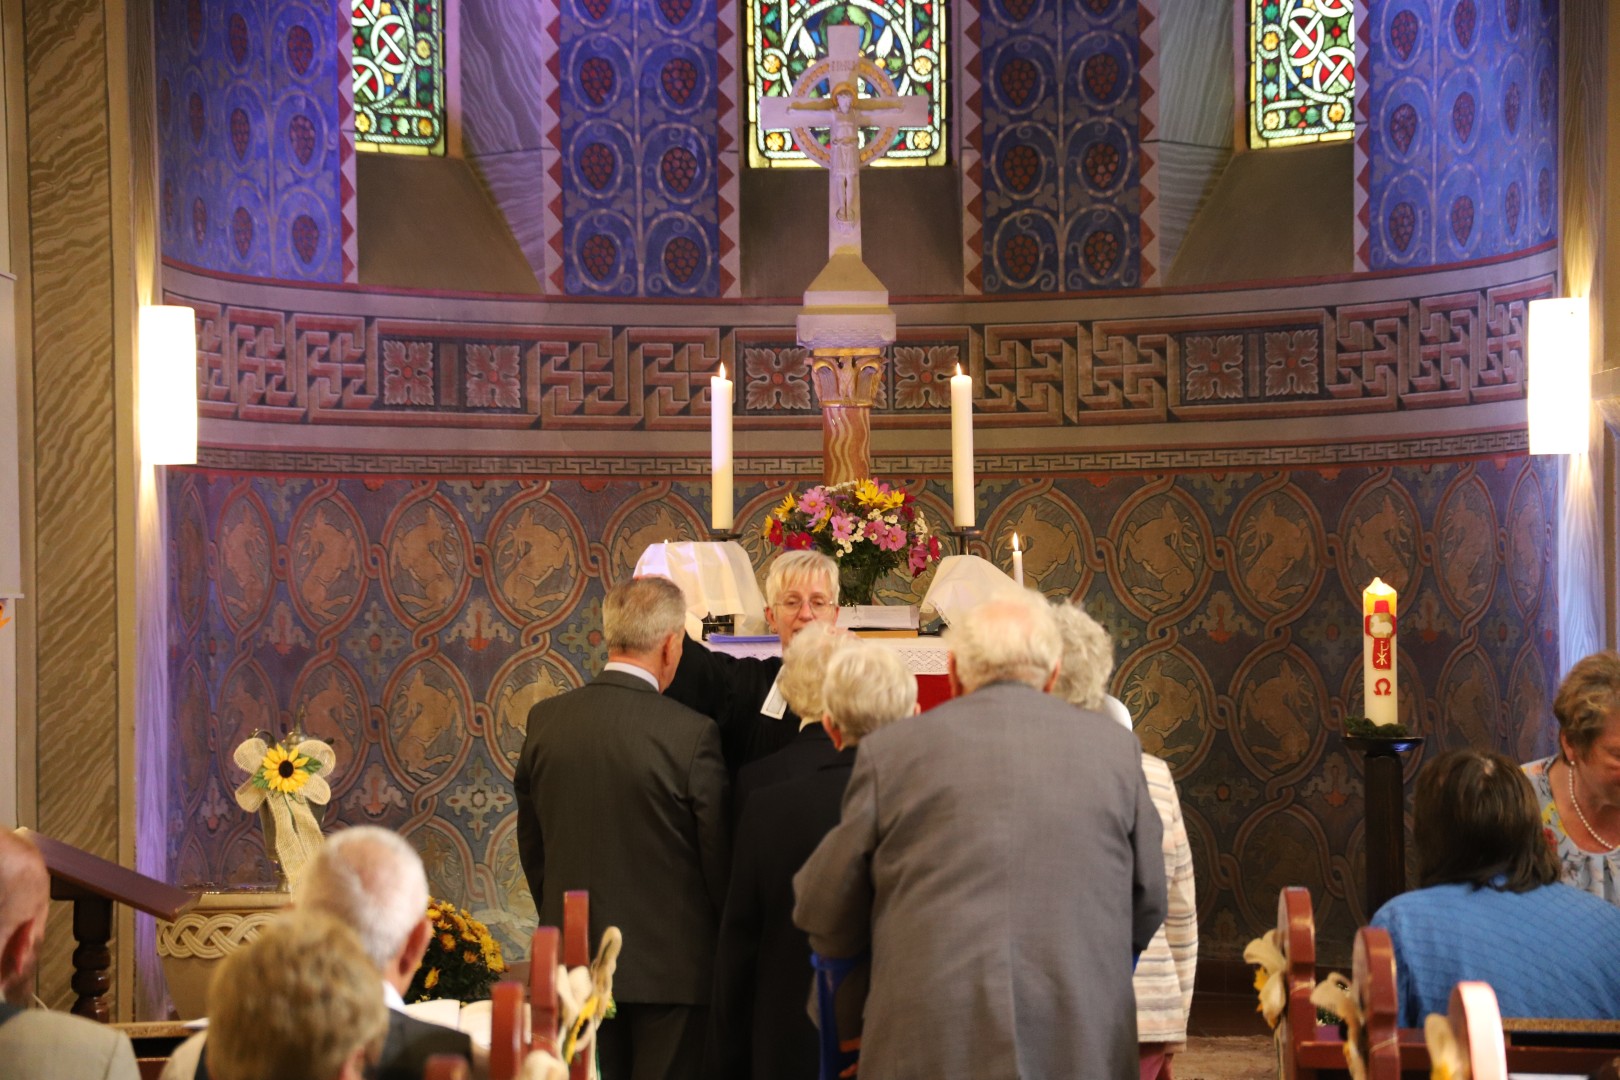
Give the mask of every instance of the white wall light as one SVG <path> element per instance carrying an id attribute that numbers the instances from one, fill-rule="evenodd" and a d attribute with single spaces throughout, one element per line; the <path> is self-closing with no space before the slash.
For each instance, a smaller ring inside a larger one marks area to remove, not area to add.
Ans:
<path id="1" fill-rule="evenodd" d="M 1551 298 L 1531 301 L 1528 306 L 1528 368 L 1527 407 L 1529 431 L 1529 452 L 1534 455 L 1587 454 L 1590 440 L 1590 371 L 1589 302 L 1587 298 Z"/>
<path id="2" fill-rule="evenodd" d="M 195 314 L 191 306 L 151 305 L 139 309 L 139 353 L 138 357 L 141 459 L 148 464 L 195 464 L 197 458 L 198 410 Z"/>

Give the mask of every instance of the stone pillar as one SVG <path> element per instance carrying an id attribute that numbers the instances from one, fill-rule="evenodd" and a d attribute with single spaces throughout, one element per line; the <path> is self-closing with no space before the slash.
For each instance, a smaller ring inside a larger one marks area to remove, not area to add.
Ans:
<path id="1" fill-rule="evenodd" d="M 870 478 L 870 411 L 881 379 L 882 351 L 877 347 L 822 347 L 812 351 L 811 377 L 823 414 L 824 448 L 824 483 L 831 484 Z"/>

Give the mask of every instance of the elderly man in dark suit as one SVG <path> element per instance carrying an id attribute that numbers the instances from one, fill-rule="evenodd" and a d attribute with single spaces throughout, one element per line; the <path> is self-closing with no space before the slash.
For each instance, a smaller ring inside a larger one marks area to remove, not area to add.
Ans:
<path id="1" fill-rule="evenodd" d="M 790 777 L 756 791 L 738 827 L 730 886 L 721 925 L 707 1075 L 722 1080 L 813 1080 L 818 1074 L 818 1042 L 805 1008 L 810 982 L 810 946 L 805 933 L 793 925 L 793 876 L 839 818 L 840 806 L 860 740 L 888 723 L 917 712 L 916 680 L 892 649 L 851 637 L 841 637 L 824 668 L 821 724 L 831 756 Z M 756 769 L 787 753 L 786 749 L 748 768 Z M 815 628 L 795 639 L 795 649 Z"/>
<path id="2" fill-rule="evenodd" d="M 603 603 L 603 628 L 609 659 L 601 675 L 585 686 L 535 705 L 515 775 L 520 858 L 543 924 L 561 925 L 564 890 L 589 890 L 592 941 L 609 925 L 622 929 L 625 945 L 614 980 L 618 1015 L 598 1033 L 599 1060 L 606 1080 L 677 1080 L 699 1076 L 711 986 L 716 930 L 728 870 L 727 779 L 718 732 L 711 720 L 660 694 L 673 676 L 683 650 L 685 605 L 680 589 L 667 579 L 645 576 L 610 589 Z"/>
<path id="3" fill-rule="evenodd" d="M 861 1080 L 1070 1080 L 1129 1080 L 1138 1076 L 1132 963 L 1165 918 L 1166 896 L 1159 818 L 1147 791 L 1135 736 L 1099 714 L 1080 710 L 1045 693 L 1057 676 L 1062 642 L 1046 600 L 1030 593 L 980 606 L 950 628 L 950 676 L 959 696 L 912 721 L 889 726 L 862 741 L 843 804 L 841 819 L 796 876 L 796 921 L 823 957 L 855 957 L 871 949 L 871 984 L 864 1015 L 860 1069 Z"/>
<path id="4" fill-rule="evenodd" d="M 743 766 L 790 744 L 800 728 L 800 719 L 789 707 L 777 685 L 782 658 L 739 658 L 710 650 L 696 641 L 688 641 L 666 695 L 714 719 L 720 727 L 726 762 L 733 778 Z M 779 636 L 784 653 L 797 631 L 814 622 L 836 623 L 838 608 L 838 565 L 823 553 L 805 550 L 785 552 L 774 560 L 765 582 L 765 623 Z"/>

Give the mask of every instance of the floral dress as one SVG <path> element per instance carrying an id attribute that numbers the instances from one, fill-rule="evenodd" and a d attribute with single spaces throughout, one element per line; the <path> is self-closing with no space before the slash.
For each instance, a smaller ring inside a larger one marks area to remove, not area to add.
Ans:
<path id="1" fill-rule="evenodd" d="M 1550 767 L 1556 757 L 1550 757 L 1525 764 L 1522 768 L 1528 778 L 1540 804 L 1542 821 L 1548 841 L 1554 848 L 1561 864 L 1561 881 L 1620 906 L 1620 847 L 1605 853 L 1594 853 L 1583 850 L 1568 835 L 1555 802 L 1549 776 Z"/>

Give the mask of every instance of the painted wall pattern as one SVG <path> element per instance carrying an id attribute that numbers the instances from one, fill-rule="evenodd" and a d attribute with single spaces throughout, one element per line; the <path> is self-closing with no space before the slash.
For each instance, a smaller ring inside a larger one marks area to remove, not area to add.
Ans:
<path id="1" fill-rule="evenodd" d="M 1360 920 L 1361 762 L 1337 741 L 1343 716 L 1360 708 L 1359 590 L 1376 572 L 1402 590 L 1402 717 L 1430 737 L 1425 754 L 1463 743 L 1495 746 L 1521 760 L 1549 750 L 1555 646 L 1552 579 L 1556 475 L 1543 461 L 1508 453 L 1448 463 L 1252 470 L 1096 473 L 1041 480 L 989 478 L 979 488 L 986 536 L 1016 531 L 1029 540 L 1025 568 L 1048 595 L 1081 597 L 1119 642 L 1113 690 L 1133 708 L 1144 744 L 1175 768 L 1194 848 L 1206 955 L 1229 957 L 1274 919 L 1275 890 L 1286 883 L 1311 886 L 1328 952 L 1345 951 Z M 424 854 L 435 893 L 469 906 L 514 947 L 535 919 L 517 861 L 510 777 L 530 705 L 585 680 L 601 665 L 600 599 L 650 541 L 704 535 L 707 485 L 682 480 L 311 476 L 176 469 L 169 474 L 172 585 L 171 674 L 174 696 L 168 862 L 180 884 L 267 881 L 256 825 L 233 806 L 230 749 L 254 727 L 284 727 L 297 716 L 339 750 L 331 819 L 398 828 Z M 763 566 L 759 522 L 792 483 L 743 478 L 737 492 L 745 545 Z M 949 490 L 939 474 L 914 482 L 924 506 L 943 520 Z M 923 586 L 892 578 L 883 587 L 892 600 L 912 599 Z"/>
<path id="2" fill-rule="evenodd" d="M 1521 281 L 1416 298 L 1253 312 L 1066 321 L 904 327 L 890 355 L 873 421 L 878 428 L 937 424 L 949 408 L 948 381 L 959 361 L 974 378 L 976 422 L 985 426 L 1071 426 L 1310 416 L 1434 408 L 1523 397 L 1526 303 L 1554 293 L 1554 278 L 1539 274 Z M 708 424 L 708 379 L 722 361 L 742 382 L 736 405 L 740 425 L 817 428 L 820 422 L 809 380 L 809 358 L 790 327 L 485 324 L 291 312 L 198 300 L 170 289 L 167 302 L 191 304 L 197 311 L 203 416 L 296 424 L 333 422 L 484 429 L 701 430 Z"/>
<path id="3" fill-rule="evenodd" d="M 1139 286 L 1152 271 L 1142 263 L 1142 104 L 1147 98 L 1140 78 L 1144 54 L 1141 33 L 1150 11 L 1134 0 L 986 0 L 966 22 L 975 94 L 967 101 L 975 171 L 971 191 L 964 191 L 980 237 L 977 273 L 983 292 L 1058 292 Z M 968 265 L 970 289 L 975 268 Z"/>
<path id="4" fill-rule="evenodd" d="M 160 152 L 160 226 L 164 256 L 207 269 L 261 277 L 318 282 L 340 282 L 353 279 L 352 141 L 344 129 L 345 97 L 340 82 L 349 76 L 343 53 L 346 32 L 342 6 L 308 0 L 231 0 L 218 4 L 194 0 L 159 0 L 157 6 L 157 111 Z"/>
<path id="5" fill-rule="evenodd" d="M 1547 0 L 1399 0 L 1371 5 L 1359 33 L 1366 51 L 1365 129 L 1358 144 L 1359 268 L 1379 269 L 1447 264 L 1523 250 L 1556 237 L 1558 202 L 1558 5 Z"/>
<path id="6" fill-rule="evenodd" d="M 735 46 L 717 21 L 716 0 L 662 0 L 638 4 L 625 0 L 569 0 L 558 7 L 556 124 L 560 165 L 561 291 L 571 295 L 712 297 L 723 294 L 733 282 L 722 279 L 720 192 L 734 166 L 722 159 L 721 149 L 734 150 L 735 118 L 722 130 L 720 110 L 735 111 L 730 95 L 732 64 L 720 64 L 722 35 L 728 52 Z"/>

